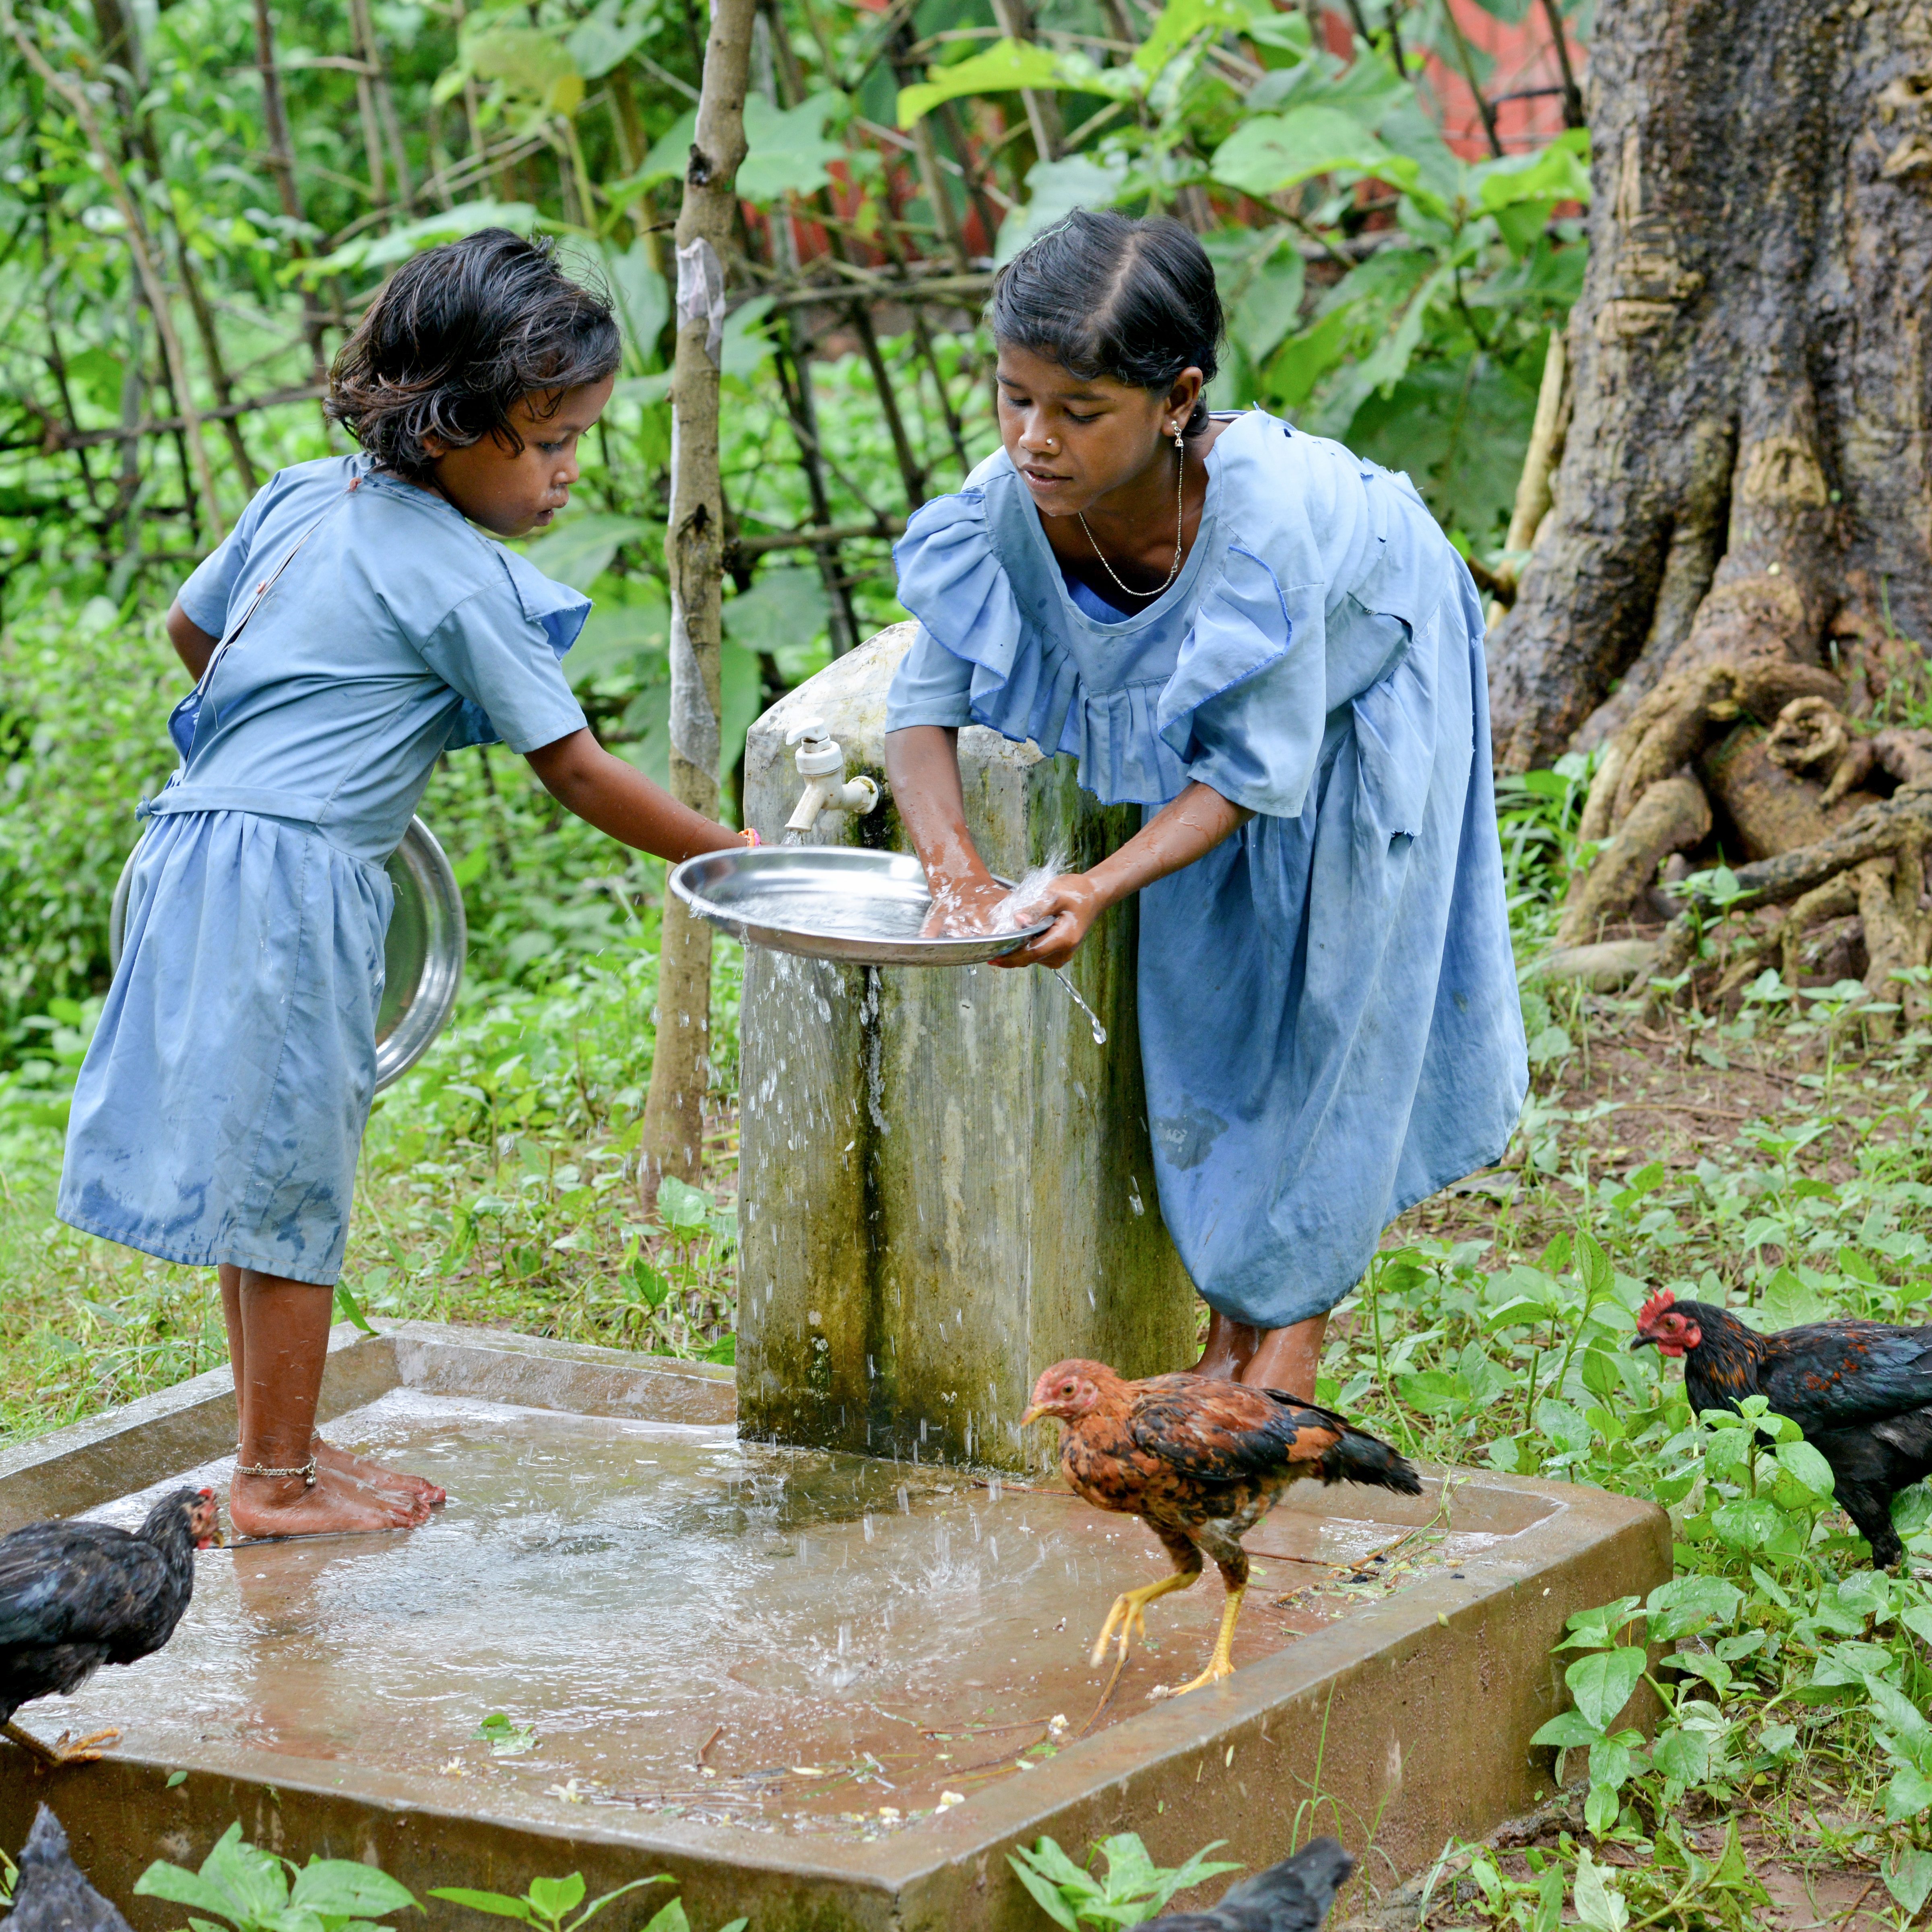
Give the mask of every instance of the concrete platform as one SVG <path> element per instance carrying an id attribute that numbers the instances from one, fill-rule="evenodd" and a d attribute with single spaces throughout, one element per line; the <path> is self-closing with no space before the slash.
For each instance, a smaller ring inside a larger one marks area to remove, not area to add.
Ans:
<path id="1" fill-rule="evenodd" d="M 1655 1508 L 1592 1490 L 1472 1472 L 1431 1473 L 1422 1498 L 1302 1487 L 1249 1539 L 1258 1564 L 1229 1682 L 1176 1701 L 1148 1696 L 1198 1669 L 1220 1606 L 1213 1577 L 1150 1612 L 1150 1638 L 1104 1706 L 1085 1648 L 1114 1592 L 1162 1574 L 1165 1562 L 1137 1523 L 990 1473 L 739 1442 L 730 1371 L 478 1330 L 400 1323 L 374 1340 L 338 1330 L 324 1395 L 333 1433 L 445 1481 L 452 1502 L 428 1529 L 394 1536 L 243 1545 L 200 1558 L 194 1606 L 166 1652 L 20 1714 L 40 1735 L 116 1722 L 124 1738 L 108 1761 L 44 1777 L 0 1744 L 0 1844 L 18 1850 L 39 1798 L 55 1804 L 83 1867 L 142 1929 L 175 1924 L 179 1910 L 131 1897 L 132 1882 L 156 1856 L 195 1864 L 230 1822 L 283 1852 L 373 1858 L 420 1893 L 437 1884 L 520 1892 L 532 1875 L 582 1870 L 595 1892 L 651 1870 L 677 1876 L 696 1932 L 746 1913 L 756 1932 L 852 1927 L 1026 1929 L 1044 1924 L 1003 1854 L 1046 1833 L 1076 1856 L 1108 1832 L 1138 1830 L 1164 1863 L 1219 1838 L 1252 1867 L 1320 1830 L 1340 1835 L 1378 1891 L 1432 1859 L 1450 1833 L 1480 1834 L 1550 1788 L 1549 1755 L 1527 1744 L 1563 1694 L 1550 1648 L 1568 1614 L 1669 1576 L 1668 1522 Z M 225 1370 L 0 1455 L 0 1530 L 53 1514 L 137 1519 L 147 1491 L 182 1478 L 224 1482 L 235 1417 Z M 529 1751 L 499 1756 L 476 1726 L 497 1709 L 535 1728 Z"/>

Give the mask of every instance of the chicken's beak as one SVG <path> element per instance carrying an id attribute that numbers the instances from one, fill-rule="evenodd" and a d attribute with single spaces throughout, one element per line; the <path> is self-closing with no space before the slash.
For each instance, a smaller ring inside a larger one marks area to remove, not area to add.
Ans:
<path id="1" fill-rule="evenodd" d="M 1040 1419 L 1048 1412 L 1043 1405 L 1036 1404 L 1029 1407 L 1019 1420 L 1019 1426 L 1023 1428 Z"/>
<path id="2" fill-rule="evenodd" d="M 1644 1347 L 1658 1346 L 1659 1338 L 1655 1335 L 1639 1333 L 1629 1345 L 1630 1351 L 1634 1352 Z"/>

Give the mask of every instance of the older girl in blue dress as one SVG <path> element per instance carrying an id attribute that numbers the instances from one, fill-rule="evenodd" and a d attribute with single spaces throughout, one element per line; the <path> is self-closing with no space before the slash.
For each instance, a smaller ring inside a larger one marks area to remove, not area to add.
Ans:
<path id="1" fill-rule="evenodd" d="M 590 606 L 495 541 L 548 526 L 579 476 L 574 452 L 610 397 L 620 344 L 608 304 L 560 274 L 546 250 L 500 229 L 426 252 L 394 275 L 336 362 L 328 406 L 363 452 L 279 472 L 178 593 L 167 628 L 198 690 L 170 724 L 184 763 L 156 800 L 131 884 L 124 955 L 76 1087 L 58 1210 L 70 1224 L 174 1262 L 218 1268 L 238 1405 L 239 1453 L 230 1510 L 243 1535 L 343 1532 L 422 1522 L 442 1491 L 334 1450 L 315 1432 L 316 1408 L 359 1148 L 374 1090 L 374 1031 L 392 892 L 386 869 L 440 754 L 453 746 L 502 742 L 523 754 L 558 801 L 622 843 L 674 860 L 720 848 L 737 835 L 686 808 L 597 744 L 560 669 Z"/>
<path id="2" fill-rule="evenodd" d="M 896 552 L 901 600 L 921 625 L 889 698 L 887 763 L 896 802 L 935 888 L 934 930 L 985 930 L 1000 898 L 965 825 L 956 734 L 969 722 L 1078 758 L 1080 782 L 1106 804 L 1141 804 L 1142 830 L 1093 870 L 1058 878 L 1039 903 L 1053 926 L 1001 966 L 1064 962 L 1106 907 L 1139 893 L 1138 1018 L 1162 1216 L 1212 1315 L 1200 1370 L 1312 1397 L 1328 1312 L 1363 1275 L 1385 1225 L 1409 1204 L 1502 1154 L 1527 1086 L 1492 793 L 1480 608 L 1467 571 L 1406 480 L 1256 410 L 1227 419 L 1204 406 L 1222 323 L 1210 265 L 1194 238 L 1174 224 L 1082 212 L 1037 239 L 1002 273 L 992 302 L 1001 450 L 913 519 Z"/>

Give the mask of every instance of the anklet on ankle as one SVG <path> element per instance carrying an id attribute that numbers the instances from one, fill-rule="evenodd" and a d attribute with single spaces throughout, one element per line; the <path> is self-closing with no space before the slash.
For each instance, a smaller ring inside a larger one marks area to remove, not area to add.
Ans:
<path id="1" fill-rule="evenodd" d="M 299 1477 L 303 1479 L 305 1489 L 311 1489 L 316 1485 L 317 1463 L 316 1458 L 312 1455 L 305 1465 L 297 1467 L 284 1468 L 244 1464 L 238 1461 L 235 1466 L 235 1474 L 268 1479 L 289 1479 Z"/>

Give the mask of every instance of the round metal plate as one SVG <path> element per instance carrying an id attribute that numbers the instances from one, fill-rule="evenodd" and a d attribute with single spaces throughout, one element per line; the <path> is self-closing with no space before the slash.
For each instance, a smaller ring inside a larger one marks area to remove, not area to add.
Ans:
<path id="1" fill-rule="evenodd" d="M 386 863 L 395 898 L 385 943 L 386 983 L 376 1022 L 376 1091 L 388 1088 L 421 1060 L 453 1012 L 466 952 L 466 924 L 460 889 L 443 848 L 421 818 L 412 818 L 398 850 Z M 124 865 L 113 892 L 108 932 L 110 965 L 118 968 L 123 945 L 128 900 L 138 844 Z"/>
<path id="2" fill-rule="evenodd" d="M 694 912 L 745 944 L 808 956 L 855 963 L 932 966 L 976 964 L 1004 955 L 1048 928 L 1046 921 L 1012 932 L 950 938 L 921 938 L 919 930 L 932 907 L 926 874 L 914 856 L 852 848 L 801 846 L 728 850 L 686 860 L 670 874 L 670 888 Z"/>

